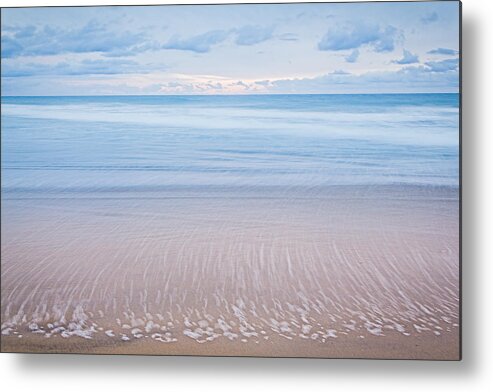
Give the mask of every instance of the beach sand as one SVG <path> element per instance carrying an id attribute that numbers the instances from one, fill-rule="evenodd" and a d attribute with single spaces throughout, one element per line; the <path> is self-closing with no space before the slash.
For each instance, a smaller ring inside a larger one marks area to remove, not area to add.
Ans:
<path id="1" fill-rule="evenodd" d="M 9 191 L 2 194 L 1 300 L 2 331 L 1 342 L 3 352 L 44 352 L 171 355 L 222 355 L 353 358 L 459 359 L 459 209 L 457 187 L 379 186 L 253 187 L 165 187 L 136 192 L 129 190 L 59 192 Z"/>

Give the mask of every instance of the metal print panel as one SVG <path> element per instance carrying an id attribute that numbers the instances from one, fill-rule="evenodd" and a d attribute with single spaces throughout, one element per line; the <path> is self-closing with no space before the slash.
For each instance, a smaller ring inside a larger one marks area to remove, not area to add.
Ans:
<path id="1" fill-rule="evenodd" d="M 460 360 L 460 58 L 460 3 L 455 1 L 417 2 L 27 8 L 1 9 L 1 350 L 5 352 L 299 357 Z"/>

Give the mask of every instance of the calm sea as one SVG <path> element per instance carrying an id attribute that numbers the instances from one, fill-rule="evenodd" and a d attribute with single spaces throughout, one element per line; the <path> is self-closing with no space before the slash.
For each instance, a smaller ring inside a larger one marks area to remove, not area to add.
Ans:
<path id="1" fill-rule="evenodd" d="M 1 150 L 2 190 L 87 191 L 129 189 L 136 190 L 175 186 L 301 186 L 406 184 L 458 186 L 459 161 L 459 94 L 380 94 L 376 95 L 268 95 L 246 96 L 110 96 L 88 97 L 2 97 Z"/>

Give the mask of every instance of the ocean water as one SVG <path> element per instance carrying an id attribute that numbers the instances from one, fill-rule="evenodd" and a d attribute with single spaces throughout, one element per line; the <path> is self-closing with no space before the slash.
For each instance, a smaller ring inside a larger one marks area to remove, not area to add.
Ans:
<path id="1" fill-rule="evenodd" d="M 2 347 L 12 351 L 31 350 L 69 352 L 126 349 L 133 353 L 169 354 L 169 345 L 179 354 L 207 353 L 191 350 L 214 340 L 214 353 L 250 355 L 336 356 L 365 339 L 382 339 L 370 357 L 406 356 L 412 349 L 416 358 L 457 358 L 459 315 L 459 129 L 458 96 L 454 94 L 426 94 L 422 95 L 336 95 L 105 97 L 2 97 L 1 142 L 2 199 L 1 210 Z"/>
<path id="2" fill-rule="evenodd" d="M 398 184 L 458 186 L 459 99 L 457 94 L 385 94 L 379 95 L 167 96 L 31 97 L 2 97 L 2 190 L 82 190 L 155 189 L 172 186 L 232 186 L 236 187 L 273 186 L 311 187 L 337 185 L 365 185 Z"/>

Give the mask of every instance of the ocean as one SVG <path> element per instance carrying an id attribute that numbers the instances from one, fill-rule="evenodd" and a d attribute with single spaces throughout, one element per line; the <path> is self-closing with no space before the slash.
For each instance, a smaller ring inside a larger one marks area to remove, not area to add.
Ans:
<path id="1" fill-rule="evenodd" d="M 398 95 L 317 95 L 86 97 L 2 97 L 1 152 L 1 209 L 2 351 L 341 357 L 446 359 L 459 358 L 459 99 L 457 94 Z"/>
<path id="2" fill-rule="evenodd" d="M 379 94 L 375 95 L 287 95 L 223 96 L 115 96 L 83 97 L 2 97 L 2 190 L 60 190 L 133 189 L 173 186 L 302 186 L 408 184 L 458 186 L 459 160 L 459 98 L 457 94 Z"/>

